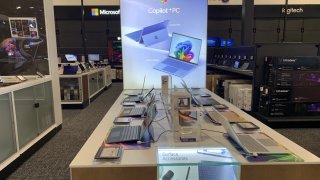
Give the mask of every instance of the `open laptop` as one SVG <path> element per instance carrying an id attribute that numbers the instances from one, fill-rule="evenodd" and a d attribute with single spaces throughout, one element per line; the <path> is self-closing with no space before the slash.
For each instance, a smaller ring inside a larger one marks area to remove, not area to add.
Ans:
<path id="1" fill-rule="evenodd" d="M 147 132 L 149 135 L 149 128 L 150 126 L 157 114 L 157 111 L 155 103 L 152 103 L 149 107 L 147 111 L 147 116 L 144 120 L 142 126 L 116 126 L 112 128 L 110 133 L 106 141 L 106 143 L 113 143 L 126 142 L 143 141 L 149 141 L 145 139 L 144 138 Z"/>
<path id="2" fill-rule="evenodd" d="M 195 38 L 175 33 L 172 34 L 172 35 L 170 48 L 168 58 L 157 64 L 157 65 L 153 68 L 182 78 L 185 76 L 194 69 L 196 68 L 199 62 L 200 50 L 201 50 L 202 40 L 200 39 Z"/>
<path id="3" fill-rule="evenodd" d="M 145 83 L 146 75 L 144 76 L 143 85 L 140 93 L 129 93 L 126 95 L 131 96 L 138 96 L 143 94 L 144 87 Z"/>
<path id="4" fill-rule="evenodd" d="M 128 37 L 134 40 L 135 41 L 145 45 L 145 46 L 149 46 L 160 42 L 163 41 L 170 39 L 167 28 L 169 21 L 170 20 L 165 20 L 165 21 L 152 25 L 145 27 L 142 29 L 125 35 Z"/>
<path id="5" fill-rule="evenodd" d="M 125 102 L 133 102 L 140 103 L 142 102 L 150 95 L 154 88 L 152 87 L 153 88 L 149 89 L 147 93 L 142 96 L 131 96 L 127 97 L 122 101 Z"/>
<path id="6" fill-rule="evenodd" d="M 180 80 L 182 80 L 181 84 L 187 92 L 191 94 L 192 101 L 192 105 L 193 104 L 197 106 L 207 106 L 218 105 L 221 104 L 213 99 L 214 98 L 208 97 L 202 97 L 198 95 L 199 96 L 195 96 L 193 92 L 192 94 L 192 91 L 190 91 L 186 83 L 183 79 Z"/>
<path id="7" fill-rule="evenodd" d="M 290 152 L 272 139 L 266 135 L 262 133 L 244 134 L 236 134 L 230 123 L 227 119 L 223 118 L 219 118 L 222 125 L 226 130 L 228 134 L 229 137 L 234 141 L 246 152 L 250 154 L 287 154 Z"/>

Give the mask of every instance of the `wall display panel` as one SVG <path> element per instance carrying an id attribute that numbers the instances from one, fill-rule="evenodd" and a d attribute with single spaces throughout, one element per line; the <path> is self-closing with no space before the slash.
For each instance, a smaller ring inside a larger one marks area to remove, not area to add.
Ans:
<path id="1" fill-rule="evenodd" d="M 156 88 L 160 88 L 162 75 L 170 74 L 173 75 L 173 84 L 179 86 L 182 78 L 186 81 L 189 86 L 196 87 L 205 87 L 206 63 L 207 29 L 207 10 L 208 6 L 207 1 L 203 0 L 198 1 L 186 0 L 165 1 L 157 0 L 121 0 L 121 25 L 123 57 L 124 79 L 124 89 L 137 89 L 141 88 L 144 76 L 146 75 L 146 83 L 145 87 L 155 86 Z"/>
<path id="2" fill-rule="evenodd" d="M 49 74 L 48 65 L 48 58 L 46 37 L 45 22 L 43 1 L 39 0 L 21 1 L 13 0 L 8 3 L 2 3 L 0 9 L 0 75 L 4 76 L 7 75 L 34 75 L 38 71 L 44 74 Z"/>

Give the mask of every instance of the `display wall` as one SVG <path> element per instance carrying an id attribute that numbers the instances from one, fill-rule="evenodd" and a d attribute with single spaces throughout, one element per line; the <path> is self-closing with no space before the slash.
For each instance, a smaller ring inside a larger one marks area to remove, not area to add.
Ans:
<path id="1" fill-rule="evenodd" d="M 206 0 L 195 1 L 189 0 L 161 1 L 162 0 L 121 0 L 121 22 L 122 44 L 123 58 L 124 80 L 124 89 L 138 89 L 142 87 L 144 76 L 146 76 L 145 88 L 153 86 L 159 88 L 161 84 L 161 76 L 171 74 L 173 84 L 181 88 L 181 77 L 185 80 L 190 87 L 205 87 L 206 64 L 207 28 L 207 11 L 208 5 Z M 193 66 L 189 70 L 183 68 L 185 66 Z M 170 61 L 170 65 L 165 64 L 165 61 Z M 178 63 L 185 63 L 179 66 Z"/>
<path id="2" fill-rule="evenodd" d="M 45 21 L 43 5 L 42 1 L 35 0 L 25 1 L 12 0 L 10 3 L 1 3 L 0 10 L 0 75 L 4 76 L 7 75 L 35 75 L 37 71 L 43 74 L 49 74 L 47 45 L 46 38 Z"/>

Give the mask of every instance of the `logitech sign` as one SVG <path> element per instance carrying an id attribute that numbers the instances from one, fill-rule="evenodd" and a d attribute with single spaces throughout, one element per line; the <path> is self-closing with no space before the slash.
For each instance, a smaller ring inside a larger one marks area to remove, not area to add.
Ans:
<path id="1" fill-rule="evenodd" d="M 304 12 L 304 9 L 300 7 L 301 8 L 291 8 L 285 9 L 287 8 L 282 8 L 282 13 L 286 13 L 287 15 L 294 14 L 299 14 Z"/>

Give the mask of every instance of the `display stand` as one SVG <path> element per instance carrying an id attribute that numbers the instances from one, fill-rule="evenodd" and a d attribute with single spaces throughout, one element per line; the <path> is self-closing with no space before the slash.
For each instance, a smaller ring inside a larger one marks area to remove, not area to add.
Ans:
<path id="1" fill-rule="evenodd" d="M 169 120 L 163 119 L 163 117 L 170 116 L 164 108 L 169 108 L 165 105 L 160 107 L 161 102 L 157 102 L 158 111 L 158 115 L 155 120 L 157 122 L 152 124 L 154 131 L 155 137 L 157 137 L 166 130 L 169 131 L 161 135 L 157 143 L 151 143 L 151 148 L 140 150 L 124 150 L 121 159 L 116 163 L 109 161 L 100 161 L 93 159 L 97 151 L 101 146 L 101 144 L 105 139 L 109 130 L 113 125 L 113 119 L 119 115 L 123 108 L 121 104 L 125 96 L 130 90 L 123 92 L 113 105 L 76 156 L 70 164 L 71 179 L 75 179 L 79 180 L 86 179 L 117 179 L 121 180 L 132 179 L 147 180 L 154 179 L 158 179 L 158 158 L 157 153 L 159 147 L 177 147 L 181 148 L 192 147 L 225 147 L 230 151 L 232 155 L 240 164 L 240 179 L 249 180 L 289 179 L 296 180 L 304 179 L 309 180 L 317 179 L 319 177 L 320 159 L 314 155 L 249 115 L 228 102 L 207 90 L 201 89 L 204 93 L 210 94 L 212 98 L 222 104 L 224 104 L 231 110 L 240 115 L 247 120 L 259 126 L 261 131 L 287 148 L 291 152 L 301 158 L 303 162 L 299 161 L 295 162 L 278 162 L 274 161 L 254 162 L 247 160 L 224 135 L 225 130 L 222 126 L 218 126 L 206 119 L 201 120 L 201 141 L 197 142 L 179 142 L 175 141 Z M 156 100 L 161 101 L 160 90 L 156 90 Z M 183 173 L 187 174 L 187 168 L 183 168 Z M 162 175 L 167 174 L 164 171 Z"/>
<path id="2" fill-rule="evenodd" d="M 36 145 L 50 135 L 51 135 L 61 128 L 62 120 L 62 115 L 60 97 L 59 91 L 53 91 L 59 88 L 59 82 L 58 73 L 55 67 L 58 66 L 54 20 L 53 5 L 51 0 L 47 1 L 39 1 L 36 8 L 34 8 L 39 16 L 42 16 L 41 20 L 45 20 L 42 30 L 49 36 L 44 35 L 46 44 L 45 48 L 42 47 L 37 50 L 43 50 L 46 56 L 41 59 L 25 60 L 32 65 L 32 62 L 41 61 L 42 65 L 48 63 L 48 66 L 42 67 L 43 72 L 50 72 L 41 77 L 34 72 L 34 75 L 17 74 L 11 73 L 15 75 L 23 75 L 27 80 L 17 84 L 4 87 L 0 87 L 0 107 L 1 111 L 0 128 L 0 172 L 1 170 L 0 178 L 4 174 L 8 174 L 13 170 L 12 166 L 8 167 L 8 165 L 19 163 L 26 157 L 25 152 L 31 153 L 35 151 Z M 40 68 L 34 62 L 35 67 L 28 67 L 31 69 L 36 69 Z M 25 72 L 30 72 L 28 68 L 22 69 L 27 71 Z M 25 14 L 20 14 L 18 15 L 22 16 Z"/>
<path id="3" fill-rule="evenodd" d="M 108 67 L 95 69 L 88 72 L 79 74 L 71 75 L 60 75 L 60 87 L 62 106 L 65 108 L 76 108 L 78 107 L 83 108 L 90 104 L 97 95 L 103 90 L 108 87 L 112 84 L 111 77 L 111 66 L 106 66 Z"/>

